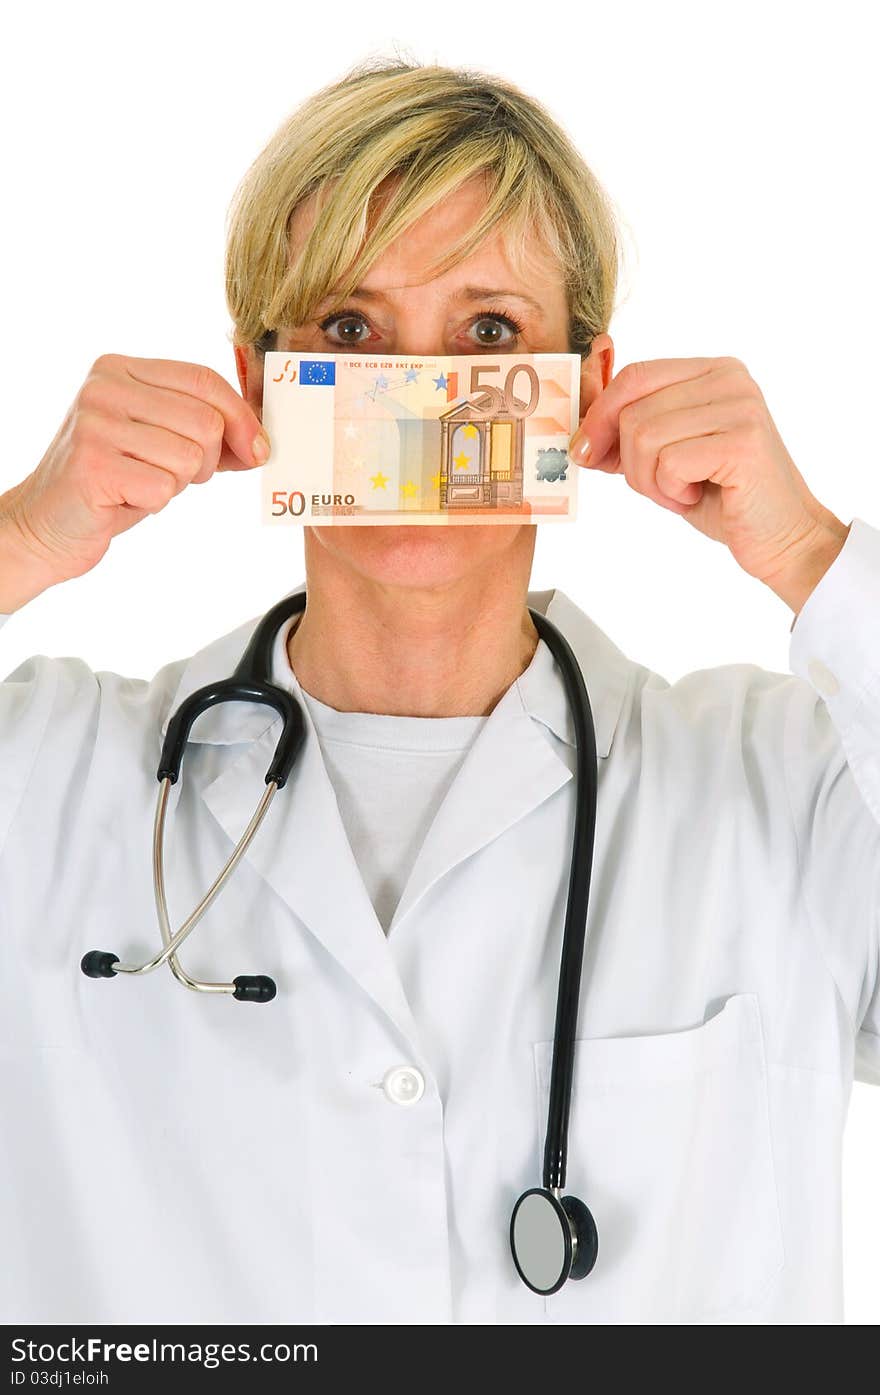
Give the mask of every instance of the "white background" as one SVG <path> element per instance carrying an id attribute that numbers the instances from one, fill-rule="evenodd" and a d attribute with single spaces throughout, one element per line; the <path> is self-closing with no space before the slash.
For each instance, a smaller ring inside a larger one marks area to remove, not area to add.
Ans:
<path id="1" fill-rule="evenodd" d="M 805 4 L 620 3 L 537 6 L 287 4 L 88 3 L 16 5 L 6 23 L 0 102 L 3 136 L 3 438 L 0 491 L 18 482 L 38 464 L 93 360 L 104 351 L 209 363 L 236 383 L 223 286 L 224 219 L 234 186 L 275 128 L 306 95 L 372 54 L 483 69 L 507 77 L 537 97 L 569 131 L 613 200 L 623 225 L 626 263 L 612 328 L 618 370 L 631 359 L 730 354 L 742 358 L 762 390 L 788 448 L 815 496 L 847 524 L 855 515 L 880 527 L 880 453 L 875 435 L 880 314 L 876 141 L 879 119 L 872 9 L 863 3 Z M 32 654 L 80 655 L 94 667 L 144 677 L 261 612 L 305 577 L 299 532 L 263 530 L 257 521 L 258 479 L 247 473 L 218 475 L 119 538 L 92 574 L 45 593 L 13 618 L 2 633 L 1 674 Z M 770 591 L 741 571 L 727 550 L 628 488 L 622 476 L 584 475 L 578 523 L 539 530 L 532 585 L 564 589 L 628 655 L 672 680 L 693 669 L 741 661 L 788 673 L 790 611 Z M 848 1322 L 880 1322 L 880 1291 L 873 1259 L 880 1251 L 880 1093 L 855 1087 L 845 1145 L 845 1261 Z"/>

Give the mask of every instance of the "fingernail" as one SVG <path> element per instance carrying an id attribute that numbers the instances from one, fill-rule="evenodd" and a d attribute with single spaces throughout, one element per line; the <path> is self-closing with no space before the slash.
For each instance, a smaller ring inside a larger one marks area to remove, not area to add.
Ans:
<path id="1" fill-rule="evenodd" d="M 575 439 L 569 449 L 568 453 L 573 462 L 580 465 L 586 464 L 590 456 L 592 448 L 588 439 L 584 437 L 580 437 Z"/>
<path id="2" fill-rule="evenodd" d="M 261 431 L 255 438 L 252 449 L 254 458 L 257 464 L 265 463 L 271 453 L 271 445 L 265 432 Z"/>

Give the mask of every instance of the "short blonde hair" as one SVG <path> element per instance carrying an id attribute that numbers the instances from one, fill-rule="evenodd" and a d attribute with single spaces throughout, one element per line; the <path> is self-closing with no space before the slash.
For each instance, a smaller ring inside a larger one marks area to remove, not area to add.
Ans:
<path id="1" fill-rule="evenodd" d="M 506 81 L 470 70 L 384 59 L 366 61 L 310 97 L 281 124 L 239 182 L 228 211 L 225 277 L 233 343 L 272 349 L 278 327 L 305 325 L 319 303 L 332 294 L 340 306 L 378 256 L 411 224 L 475 174 L 487 178 L 487 203 L 478 221 L 430 270 L 438 276 L 471 253 L 492 230 L 497 231 L 513 268 L 526 269 L 528 237 L 554 258 L 563 275 L 569 314 L 569 351 L 587 354 L 592 339 L 609 327 L 617 281 L 619 238 L 610 200 L 568 137 L 540 104 Z M 316 192 L 316 220 L 294 260 L 290 243 L 290 220 L 302 201 Z M 400 181 L 375 217 L 374 195 L 392 175 Z"/>

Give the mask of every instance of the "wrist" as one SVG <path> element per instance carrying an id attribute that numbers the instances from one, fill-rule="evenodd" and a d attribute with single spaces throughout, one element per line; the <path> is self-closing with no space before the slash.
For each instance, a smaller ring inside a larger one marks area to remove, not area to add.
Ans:
<path id="1" fill-rule="evenodd" d="M 30 544 L 19 517 L 18 508 L 21 485 L 0 494 L 0 614 L 12 614 L 59 580 L 52 574 L 45 558 L 41 558 Z"/>
<path id="2" fill-rule="evenodd" d="M 794 613 L 796 619 L 809 597 L 841 552 L 849 534 L 850 525 L 845 524 L 828 510 L 822 510 L 807 544 L 801 549 L 798 558 L 784 571 L 766 582 L 770 588 Z"/>

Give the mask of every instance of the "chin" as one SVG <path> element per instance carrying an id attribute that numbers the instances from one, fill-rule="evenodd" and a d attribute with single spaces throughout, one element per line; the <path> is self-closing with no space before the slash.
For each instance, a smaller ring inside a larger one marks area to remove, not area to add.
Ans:
<path id="1" fill-rule="evenodd" d="M 504 563 L 506 553 L 510 562 L 525 549 L 530 557 L 534 544 L 535 525 L 421 525 L 313 527 L 308 528 L 319 548 L 332 556 L 336 564 L 350 567 L 365 579 L 381 584 L 417 587 L 449 585 L 485 568 Z"/>

